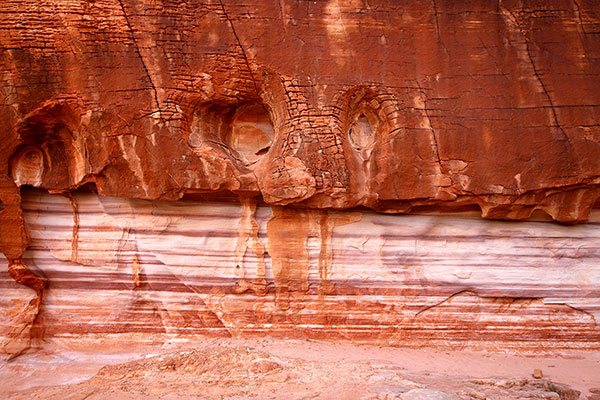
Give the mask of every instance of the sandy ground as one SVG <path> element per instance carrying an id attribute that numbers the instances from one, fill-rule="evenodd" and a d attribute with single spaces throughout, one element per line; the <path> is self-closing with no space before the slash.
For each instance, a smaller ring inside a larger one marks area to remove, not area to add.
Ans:
<path id="1" fill-rule="evenodd" d="M 53 342 L 13 360 L 0 363 L 0 397 L 20 399 L 39 398 L 101 399 L 108 397 L 115 398 L 292 399 L 522 399 L 600 399 L 600 378 L 600 354 L 596 352 L 570 352 L 550 357 L 464 351 L 443 351 L 428 348 L 410 349 L 297 340 L 253 339 L 228 339 L 218 338 L 169 343 L 165 345 L 120 346 L 118 342 L 105 341 L 90 347 L 88 343 Z M 543 379 L 534 379 L 533 374 L 536 369 L 542 370 Z"/>

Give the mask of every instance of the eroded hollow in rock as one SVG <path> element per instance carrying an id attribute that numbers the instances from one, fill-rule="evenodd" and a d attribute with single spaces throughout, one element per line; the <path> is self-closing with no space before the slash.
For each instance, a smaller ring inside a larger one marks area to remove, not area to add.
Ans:
<path id="1" fill-rule="evenodd" d="M 261 156 L 267 153 L 270 148 L 274 135 L 273 127 L 267 110 L 261 104 L 250 104 L 239 108 L 235 111 L 229 132 L 225 139 L 227 144 L 236 151 L 250 163 L 256 162 Z"/>
<path id="2" fill-rule="evenodd" d="M 201 107 L 195 112 L 191 125 L 191 131 L 187 143 L 193 148 L 199 148 L 208 143 L 227 148 L 238 160 L 248 164 L 253 164 L 268 152 L 273 141 L 274 135 L 273 125 L 268 112 L 261 103 L 250 103 L 234 107 L 222 107 L 214 105 L 208 105 Z"/>
<path id="3" fill-rule="evenodd" d="M 87 153 L 84 135 L 80 133 L 80 114 L 72 104 L 61 102 L 50 102 L 33 112 L 19 124 L 17 130 L 23 144 L 10 158 L 10 167 L 13 180 L 18 186 L 27 185 L 60 191 L 75 185 L 80 181 L 86 173 L 86 159 Z"/>
<path id="4" fill-rule="evenodd" d="M 352 96 L 354 96 L 349 102 L 349 112 L 346 119 L 347 138 L 352 148 L 362 161 L 367 161 L 371 159 L 371 154 L 376 146 L 378 139 L 378 133 L 380 130 L 382 121 L 386 118 L 381 113 L 379 103 L 374 99 L 372 94 L 365 93 L 364 91 L 360 91 Z"/>
<path id="5" fill-rule="evenodd" d="M 349 136 L 353 147 L 358 151 L 372 147 L 375 141 L 375 136 L 368 119 L 364 114 L 361 114 L 354 123 L 351 127 L 349 131 Z"/>
<path id="6" fill-rule="evenodd" d="M 11 165 L 13 179 L 18 186 L 26 185 L 39 186 L 42 182 L 42 178 L 44 170 L 44 156 L 42 151 L 36 146 L 27 146 L 18 152 L 12 160 Z"/>

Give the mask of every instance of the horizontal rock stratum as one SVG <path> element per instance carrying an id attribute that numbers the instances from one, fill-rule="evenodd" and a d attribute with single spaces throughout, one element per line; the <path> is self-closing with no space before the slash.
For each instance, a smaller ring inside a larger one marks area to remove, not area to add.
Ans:
<path id="1" fill-rule="evenodd" d="M 355 343 L 483 349 L 500 348 L 531 352 L 552 349 L 600 349 L 597 322 L 600 318 L 598 299 L 598 234 L 600 230 L 600 212 L 594 211 L 591 222 L 573 227 L 535 221 L 520 223 L 482 220 L 475 216 L 421 215 L 401 216 L 363 212 L 303 210 L 210 201 L 155 202 L 98 196 L 92 193 L 75 193 L 72 198 L 24 190 L 23 206 L 32 241 L 23 261 L 41 271 L 51 284 L 44 298 L 43 324 L 38 324 L 46 339 L 72 337 L 88 340 L 116 333 L 146 335 L 149 342 L 201 334 L 223 337 L 263 336 L 347 340 Z M 28 296 L 5 276 L 2 287 L 8 313 L 18 314 Z"/>
<path id="2" fill-rule="evenodd" d="M 2 295 L 4 351 L 18 356 L 40 335 L 141 333 L 305 336 L 372 343 L 523 348 L 599 348 L 599 256 L 600 142 L 600 8 L 597 1 L 434 1 L 430 4 L 396 1 L 232 1 L 60 0 L 48 2 L 5 0 L 0 5 L 0 247 L 6 259 Z M 527 222 L 491 222 L 483 218 Z"/>

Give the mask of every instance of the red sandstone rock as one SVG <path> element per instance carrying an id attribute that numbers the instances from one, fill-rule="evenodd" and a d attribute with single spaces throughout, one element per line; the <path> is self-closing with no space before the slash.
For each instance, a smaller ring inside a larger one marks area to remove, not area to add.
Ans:
<path id="1" fill-rule="evenodd" d="M 535 5 L 509 1 L 419 4 L 384 1 L 377 4 L 341 1 L 284 3 L 274 1 L 244 2 L 215 1 L 186 3 L 119 0 L 36 2 L 9 0 L 0 3 L 0 88 L 0 130 L 3 139 L 0 154 L 0 248 L 7 259 L 11 276 L 37 293 L 24 312 L 24 333 L 35 321 L 46 283 L 21 261 L 30 242 L 21 204 L 21 186 L 28 185 L 66 196 L 83 187 L 105 196 L 152 200 L 176 200 L 201 193 L 234 193 L 246 207 L 257 197 L 275 208 L 268 225 L 275 238 L 261 245 L 252 229 L 242 235 L 259 257 L 263 246 L 272 258 L 278 310 L 299 305 L 296 300 L 309 290 L 307 241 L 317 230 L 324 246 L 318 264 L 324 288 L 336 289 L 327 278 L 328 251 L 326 238 L 336 226 L 352 222 L 352 215 L 333 221 L 329 209 L 367 208 L 392 213 L 480 208 L 484 219 L 527 219 L 540 209 L 564 224 L 585 222 L 600 195 L 600 9 L 596 1 L 553 1 Z M 259 272 L 249 284 L 241 276 L 239 292 L 267 293 L 265 274 Z M 85 259 L 77 253 L 78 221 L 73 222 L 71 260 L 90 265 L 100 264 L 97 254 Z M 139 262 L 129 266 L 135 288 L 143 282 Z M 478 300 L 483 308 L 497 305 L 490 293 Z M 435 313 L 423 312 L 420 318 L 436 320 Z M 499 290 L 500 298 L 520 295 Z M 28 335 L 15 335 L 9 347 Z M 10 349 L 13 354 L 22 351 L 26 344 Z"/>

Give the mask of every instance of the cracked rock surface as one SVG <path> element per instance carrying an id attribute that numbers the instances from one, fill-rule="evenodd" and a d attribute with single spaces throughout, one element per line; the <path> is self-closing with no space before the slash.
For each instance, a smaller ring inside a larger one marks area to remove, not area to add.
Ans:
<path id="1" fill-rule="evenodd" d="M 322 339 L 366 344 L 543 352 L 580 349 L 596 353 L 600 347 L 599 257 L 600 135 L 600 8 L 595 0 L 463 2 L 361 1 L 100 0 L 0 1 L 0 317 L 1 350 L 10 358 L 45 349 L 45 341 L 60 338 L 101 342 L 111 336 L 152 345 L 195 335 L 211 337 L 271 336 Z"/>

